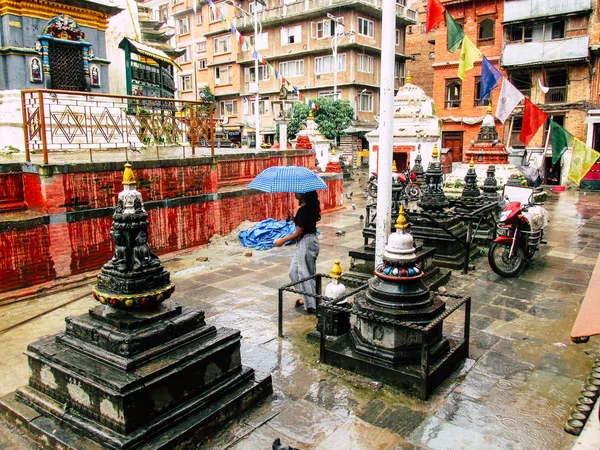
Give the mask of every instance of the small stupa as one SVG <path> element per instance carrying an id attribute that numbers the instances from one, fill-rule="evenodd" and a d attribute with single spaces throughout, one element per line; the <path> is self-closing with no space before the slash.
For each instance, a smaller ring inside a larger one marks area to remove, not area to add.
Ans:
<path id="1" fill-rule="evenodd" d="M 306 120 L 306 126 L 298 132 L 296 139 L 291 141 L 295 149 L 311 149 L 315 151 L 316 158 L 319 166 L 322 170 L 326 168 L 331 158 L 330 153 L 333 148 L 333 140 L 327 138 L 318 131 L 318 127 L 314 119 L 313 110 L 309 108 L 309 114 Z"/>
<path id="2" fill-rule="evenodd" d="M 500 201 L 501 195 L 499 192 L 499 187 L 497 181 L 495 177 L 495 165 L 490 165 L 487 169 L 487 175 L 482 188 L 483 192 L 483 196 L 486 201 Z"/>
<path id="3" fill-rule="evenodd" d="M 29 345 L 26 353 L 30 370 L 29 384 L 0 400 L 5 413 L 20 420 L 25 413 L 29 430 L 51 447 L 130 449 L 191 448 L 232 417 L 249 408 L 272 392 L 271 375 L 259 375 L 251 368 L 242 365 L 240 331 L 206 324 L 204 311 L 189 307 L 183 307 L 168 299 L 175 289 L 169 275 L 147 244 L 149 222 L 131 167 L 126 163 L 123 182 L 124 189 L 119 194 L 111 231 L 116 246 L 113 257 L 102 268 L 92 294 L 101 304 L 89 310 L 88 314 L 66 318 L 66 332 L 43 338 Z"/>
<path id="4" fill-rule="evenodd" d="M 423 281 L 424 273 L 423 267 L 418 263 L 412 236 L 407 229 L 409 225 L 402 205 L 395 225 L 396 231 L 390 234 L 383 256 L 383 263 L 376 268 L 369 284 L 367 291 L 356 295 L 351 315 L 352 325 L 350 332 L 333 341 L 325 339 L 321 353 L 325 363 L 351 370 L 407 389 L 418 394 L 423 398 L 453 370 L 460 360 L 450 360 L 455 344 L 443 335 L 443 315 L 447 306 L 439 296 L 433 295 Z M 420 377 L 424 354 L 432 367 L 443 368 L 434 379 L 427 381 L 428 375 Z M 464 342 L 459 346 L 464 349 Z"/>
<path id="5" fill-rule="evenodd" d="M 464 206 L 469 209 L 477 209 L 484 205 L 484 199 L 477 184 L 477 174 L 474 168 L 474 162 L 471 157 L 470 167 L 464 179 L 465 183 L 465 187 L 463 189 L 461 197 L 461 201 Z"/>

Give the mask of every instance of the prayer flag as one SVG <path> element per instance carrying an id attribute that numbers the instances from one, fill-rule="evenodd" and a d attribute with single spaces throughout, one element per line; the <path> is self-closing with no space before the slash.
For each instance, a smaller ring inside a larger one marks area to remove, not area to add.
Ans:
<path id="1" fill-rule="evenodd" d="M 257 51 L 256 50 L 255 48 L 253 52 L 253 57 L 254 59 L 258 59 L 259 55 Z"/>
<path id="2" fill-rule="evenodd" d="M 426 25 L 426 34 L 437 25 L 443 21 L 445 8 L 440 2 L 439 0 L 427 0 Z"/>
<path id="3" fill-rule="evenodd" d="M 231 34 L 234 35 L 235 35 L 236 31 L 236 29 L 234 25 L 232 23 L 230 26 Z"/>
<path id="4" fill-rule="evenodd" d="M 482 54 L 469 38 L 465 36 L 463 39 L 459 63 L 458 68 L 458 78 L 464 79 L 466 72 L 474 67 L 475 60 L 479 58 Z"/>
<path id="5" fill-rule="evenodd" d="M 302 92 L 298 92 L 298 98 L 301 102 L 303 100 L 303 96 Z"/>
<path id="6" fill-rule="evenodd" d="M 559 161 L 563 154 L 567 151 L 570 141 L 572 141 L 573 137 L 570 133 L 559 124 L 552 120 L 550 120 L 551 130 L 552 159 L 552 164 L 554 165 Z"/>
<path id="7" fill-rule="evenodd" d="M 275 78 L 278 79 L 279 77 L 279 72 L 276 70 L 274 70 Z"/>
<path id="8" fill-rule="evenodd" d="M 262 57 L 262 63 L 263 65 L 267 65 L 267 61 L 266 58 Z"/>
<path id="9" fill-rule="evenodd" d="M 503 124 L 512 112 L 516 106 L 520 103 L 524 96 L 517 88 L 504 77 L 503 76 L 502 86 L 495 115 Z"/>
<path id="10" fill-rule="evenodd" d="M 498 81 L 502 76 L 500 72 L 496 69 L 488 59 L 484 55 L 482 62 L 482 68 L 480 86 L 480 100 L 483 100 L 493 89 L 497 87 Z"/>
<path id="11" fill-rule="evenodd" d="M 448 11 L 446 11 L 447 25 L 447 47 L 449 52 L 455 53 L 459 47 L 465 36 L 463 28 L 455 21 Z"/>
<path id="12" fill-rule="evenodd" d="M 600 156 L 600 153 L 588 146 L 584 143 L 576 138 L 573 138 L 573 149 L 571 162 L 568 177 L 570 179 L 579 185 L 581 181 Z"/>
<path id="13" fill-rule="evenodd" d="M 529 99 L 525 98 L 525 105 L 521 131 L 519 138 L 527 146 L 540 127 L 544 124 L 548 117 L 545 113 L 530 101 Z"/>

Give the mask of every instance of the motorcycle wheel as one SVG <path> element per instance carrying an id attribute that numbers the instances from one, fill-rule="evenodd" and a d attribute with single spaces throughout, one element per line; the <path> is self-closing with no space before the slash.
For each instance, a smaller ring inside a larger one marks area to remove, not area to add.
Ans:
<path id="1" fill-rule="evenodd" d="M 419 186 L 415 184 L 410 184 L 406 187 L 405 192 L 406 196 L 410 199 L 419 199 L 421 195 L 421 190 Z"/>
<path id="2" fill-rule="evenodd" d="M 506 243 L 492 243 L 488 253 L 488 261 L 493 271 L 502 276 L 507 277 L 516 277 L 521 271 L 525 264 L 525 256 L 523 251 L 520 247 L 515 245 L 512 257 L 509 257 L 511 245 Z"/>
<path id="3" fill-rule="evenodd" d="M 374 198 L 377 198 L 377 184 L 373 182 L 370 182 L 367 188 L 367 191 L 368 195 Z"/>

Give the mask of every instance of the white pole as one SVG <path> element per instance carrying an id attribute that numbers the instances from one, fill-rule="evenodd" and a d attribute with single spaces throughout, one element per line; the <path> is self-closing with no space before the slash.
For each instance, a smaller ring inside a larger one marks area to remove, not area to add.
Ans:
<path id="1" fill-rule="evenodd" d="M 334 24 L 335 31 L 333 43 L 334 43 L 333 49 L 333 53 L 334 75 L 334 94 L 333 99 L 336 100 L 337 98 L 337 69 L 338 71 L 337 62 L 337 20 Z"/>
<path id="2" fill-rule="evenodd" d="M 259 127 L 260 129 L 259 94 L 259 67 L 258 56 L 255 59 L 255 81 L 256 85 L 255 100 L 255 148 L 256 152 L 260 151 L 261 145 L 260 138 L 260 134 Z M 254 6 L 254 38 L 255 53 L 258 43 L 258 19 L 257 15 L 258 11 L 258 2 L 255 1 Z"/>
<path id="3" fill-rule="evenodd" d="M 391 221 L 392 179 L 391 175 L 392 167 L 393 139 L 393 114 L 394 96 L 395 32 L 396 4 L 395 0 L 383 0 L 382 17 L 381 71 L 380 86 L 380 104 L 378 166 L 377 210 L 376 233 L 375 266 L 380 265 L 383 261 L 383 255 L 388 236 L 391 230 Z"/>

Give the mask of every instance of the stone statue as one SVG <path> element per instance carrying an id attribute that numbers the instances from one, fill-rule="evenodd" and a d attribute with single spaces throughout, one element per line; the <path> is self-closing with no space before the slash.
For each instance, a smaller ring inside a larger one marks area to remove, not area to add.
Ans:
<path id="1" fill-rule="evenodd" d="M 158 262 L 158 258 L 153 254 L 150 248 L 147 243 L 147 233 L 144 231 L 140 231 L 135 239 L 136 245 L 133 250 L 133 270 L 139 270 L 149 266 L 154 265 Z"/>
<path id="2" fill-rule="evenodd" d="M 124 237 L 120 231 L 113 231 L 111 233 L 116 245 L 113 258 L 112 257 L 111 262 L 119 271 L 123 272 L 127 270 L 127 249 L 124 243 Z"/>

